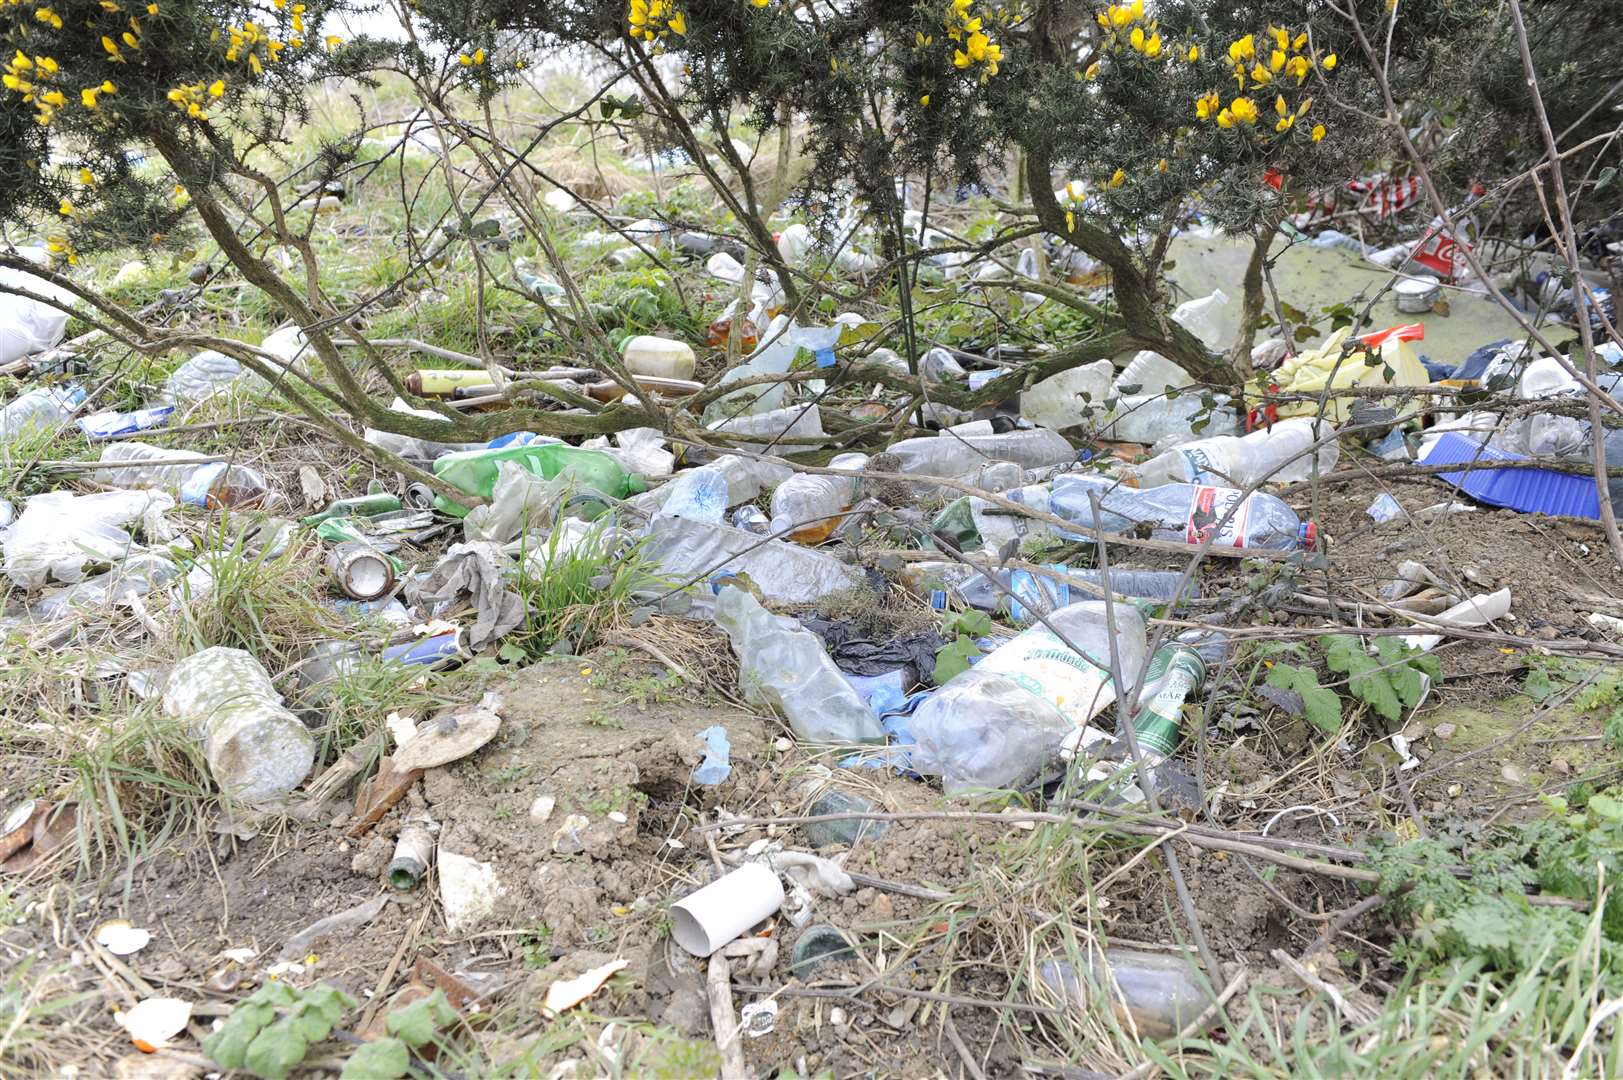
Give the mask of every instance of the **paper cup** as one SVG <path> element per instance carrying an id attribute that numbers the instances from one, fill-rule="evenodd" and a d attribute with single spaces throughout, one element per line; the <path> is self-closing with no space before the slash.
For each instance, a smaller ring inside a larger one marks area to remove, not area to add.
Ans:
<path id="1" fill-rule="evenodd" d="M 670 910 L 672 936 L 680 946 L 699 957 L 707 957 L 743 934 L 751 927 L 779 910 L 784 900 L 783 887 L 775 872 L 760 864 L 747 864 L 673 904 Z"/>

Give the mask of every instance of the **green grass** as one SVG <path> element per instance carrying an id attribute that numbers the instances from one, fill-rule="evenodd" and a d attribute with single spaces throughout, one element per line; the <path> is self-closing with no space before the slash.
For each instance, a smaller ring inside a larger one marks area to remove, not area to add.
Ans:
<path id="1" fill-rule="evenodd" d="M 565 551 L 561 543 L 563 528 L 555 527 L 538 547 L 522 549 L 512 587 L 526 600 L 525 620 L 505 638 L 503 652 L 510 658 L 534 661 L 547 653 L 555 644 L 566 639 L 575 653 L 584 652 L 601 632 L 630 614 L 634 592 L 669 587 L 669 582 L 655 573 L 640 553 L 640 544 L 624 548 L 619 535 L 600 522 L 579 542 Z"/>

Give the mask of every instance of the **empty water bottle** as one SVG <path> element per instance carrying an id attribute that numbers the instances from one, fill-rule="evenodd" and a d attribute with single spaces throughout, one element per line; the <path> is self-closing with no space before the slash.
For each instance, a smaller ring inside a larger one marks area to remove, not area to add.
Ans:
<path id="1" fill-rule="evenodd" d="M 1201 982 L 1190 959 L 1182 956 L 1112 948 L 1101 952 L 1092 945 L 1086 962 L 1090 978 L 1083 978 L 1069 960 L 1056 958 L 1043 961 L 1038 965 L 1038 980 L 1074 1008 L 1085 1009 L 1097 986 L 1101 1002 L 1107 1002 L 1121 1024 L 1131 1024 L 1142 1038 L 1171 1038 L 1200 1016 L 1212 999 Z M 1215 1018 L 1202 1026 L 1209 1029 Z"/>
<path id="2" fill-rule="evenodd" d="M 0 444 L 13 442 L 32 432 L 50 430 L 64 423 L 75 408 L 84 401 L 85 391 L 79 386 L 71 384 L 61 388 L 38 387 L 24 393 L 0 409 Z"/>
<path id="3" fill-rule="evenodd" d="M 892 445 L 888 452 L 897 456 L 899 472 L 969 479 L 986 461 L 1009 461 L 1028 469 L 1074 461 L 1076 453 L 1069 442 L 1056 432 L 1041 427 L 998 434 L 963 436 L 951 433 L 908 439 Z"/>
<path id="4" fill-rule="evenodd" d="M 1333 425 L 1304 417 L 1284 420 L 1244 436 L 1216 436 L 1182 443 L 1137 467 L 1134 471 L 1142 489 L 1173 482 L 1196 483 L 1222 483 L 1245 488 L 1265 480 L 1286 483 L 1308 479 L 1313 473 L 1316 458 L 1318 474 L 1328 474 L 1339 458 L 1339 444 L 1332 438 L 1316 450 L 1312 448 L 1321 437 L 1333 433 Z"/>
<path id="5" fill-rule="evenodd" d="M 197 463 L 195 454 L 181 450 L 171 450 L 131 441 L 115 443 L 104 448 L 100 458 L 101 462 L 127 462 L 126 467 L 104 471 L 100 479 L 111 487 L 154 487 L 177 494 L 183 503 L 204 507 L 260 508 L 271 504 L 278 498 L 262 474 L 250 467 L 223 462 Z"/>
<path id="6" fill-rule="evenodd" d="M 1202 434 L 1229 434 L 1238 431 L 1238 417 L 1225 395 L 1213 395 L 1212 405 L 1207 405 L 1200 394 L 1186 391 L 1173 398 L 1159 393 L 1121 396 L 1109 421 L 1100 431 L 1103 438 L 1149 444 L 1169 434 L 1188 434 L 1197 423 L 1202 423 Z"/>
<path id="7" fill-rule="evenodd" d="M 729 505 L 729 488 L 727 476 L 722 469 L 714 465 L 708 465 L 681 473 L 667 485 L 669 490 L 662 509 L 664 513 L 702 522 L 721 523 Z"/>
<path id="8" fill-rule="evenodd" d="M 1317 533 L 1313 522 L 1304 523 L 1282 499 L 1260 492 L 1246 496 L 1238 489 L 1183 483 L 1171 483 L 1141 490 L 1118 486 L 1109 487 L 1099 498 L 1103 515 L 1097 525 L 1088 495 L 1088 485 L 1075 482 L 1062 493 L 1057 480 L 1050 504 L 1054 513 L 1088 529 L 1102 528 L 1107 532 L 1126 531 L 1113 525 L 1121 520 L 1151 525 L 1151 538 L 1193 544 L 1211 543 L 1217 547 L 1290 549 L 1311 545 Z"/>
<path id="9" fill-rule="evenodd" d="M 775 709 L 784 716 L 799 739 L 818 743 L 877 743 L 885 738 L 877 718 L 829 657 L 821 639 L 794 620 L 773 615 L 742 588 L 723 586 L 715 602 L 715 620 L 727 633 L 740 665 L 739 679 L 746 701 Z"/>
<path id="10" fill-rule="evenodd" d="M 194 405 L 229 387 L 243 377 L 244 369 L 237 360 L 213 350 L 204 350 L 186 361 L 174 370 L 167 379 L 160 399 L 165 403 Z"/>
<path id="11" fill-rule="evenodd" d="M 829 463 L 829 468 L 851 473 L 847 476 L 795 474 L 774 490 L 771 502 L 770 532 L 802 544 L 814 545 L 826 540 L 840 522 L 840 514 L 855 502 L 858 480 L 856 475 L 867 465 L 867 454 L 848 453 L 835 456 Z"/>
<path id="12" fill-rule="evenodd" d="M 920 705 L 908 725 L 916 741 L 911 766 L 922 773 L 940 775 L 949 795 L 979 788 L 1002 788 L 1033 778 L 1058 753 L 1068 732 L 1080 728 L 1115 700 L 1118 691 L 1111 677 L 1112 633 L 1109 615 L 1114 617 L 1115 651 L 1123 681 L 1135 684 L 1145 661 L 1146 639 L 1142 613 L 1128 604 L 1116 604 L 1108 614 L 1105 602 L 1087 601 L 1059 609 L 1044 624 L 1033 625 L 948 682 Z"/>

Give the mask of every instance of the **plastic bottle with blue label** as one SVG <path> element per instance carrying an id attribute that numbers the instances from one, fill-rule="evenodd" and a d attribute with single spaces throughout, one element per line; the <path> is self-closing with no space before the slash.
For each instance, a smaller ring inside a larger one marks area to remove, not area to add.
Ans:
<path id="1" fill-rule="evenodd" d="M 835 363 L 835 350 L 842 327 L 802 327 L 780 314 L 761 335 L 756 351 L 722 377 L 720 385 L 725 386 L 740 380 L 766 375 L 780 375 L 789 372 L 803 351 L 810 353 L 816 368 L 832 368 Z M 705 412 L 705 421 L 710 423 L 743 413 L 757 413 L 780 409 L 785 403 L 788 383 L 754 385 L 731 392 L 714 402 Z"/>
<path id="2" fill-rule="evenodd" d="M 76 424 L 89 440 L 96 441 L 165 427 L 176 408 L 171 405 L 160 405 L 155 407 L 125 412 L 105 411 L 81 418 Z"/>

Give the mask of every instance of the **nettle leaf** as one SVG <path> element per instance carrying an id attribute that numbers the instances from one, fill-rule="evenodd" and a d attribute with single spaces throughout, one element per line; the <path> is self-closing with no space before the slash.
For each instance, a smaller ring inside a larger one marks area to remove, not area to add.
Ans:
<path id="1" fill-rule="evenodd" d="M 405 1044 L 396 1038 L 383 1038 L 361 1045 L 346 1062 L 340 1074 L 340 1080 L 391 1080 L 406 1075 L 410 1066 L 409 1052 Z"/>
<path id="2" fill-rule="evenodd" d="M 1340 699 L 1333 691 L 1320 685 L 1315 671 L 1309 667 L 1276 662 L 1265 677 L 1267 685 L 1277 689 L 1293 692 L 1300 698 L 1302 715 L 1317 728 L 1329 734 L 1339 733 L 1342 723 L 1342 711 Z"/>

